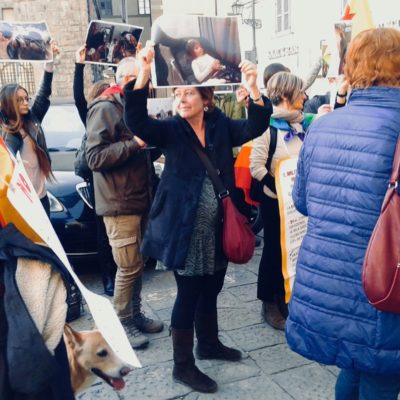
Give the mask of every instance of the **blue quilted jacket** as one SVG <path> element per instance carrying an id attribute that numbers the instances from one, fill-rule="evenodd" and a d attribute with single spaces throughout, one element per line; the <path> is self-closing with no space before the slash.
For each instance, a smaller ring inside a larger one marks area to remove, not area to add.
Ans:
<path id="1" fill-rule="evenodd" d="M 400 373 L 400 315 L 377 311 L 366 299 L 361 282 L 363 260 L 372 231 L 378 218 L 390 175 L 396 143 L 400 132 L 400 88 L 371 87 L 367 89 L 353 91 L 346 107 L 336 110 L 314 122 L 310 128 L 300 155 L 293 196 L 296 208 L 309 217 L 307 233 L 300 248 L 296 275 L 286 328 L 287 341 L 291 349 L 310 359 L 326 364 L 334 364 L 341 368 L 353 369 L 376 373 Z"/>

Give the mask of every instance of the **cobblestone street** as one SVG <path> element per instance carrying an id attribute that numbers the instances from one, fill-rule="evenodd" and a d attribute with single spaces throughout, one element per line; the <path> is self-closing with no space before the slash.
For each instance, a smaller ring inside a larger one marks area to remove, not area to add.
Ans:
<path id="1" fill-rule="evenodd" d="M 237 347 L 243 352 L 243 360 L 238 363 L 215 361 L 197 361 L 198 366 L 219 384 L 218 393 L 204 394 L 194 392 L 185 386 L 174 382 L 171 377 L 172 369 L 172 352 L 171 339 L 168 335 L 169 320 L 176 292 L 174 279 L 172 273 L 146 270 L 143 290 L 144 310 L 151 317 L 162 319 L 167 325 L 161 334 L 149 335 L 150 343 L 147 349 L 136 352 L 144 368 L 132 371 L 125 380 L 127 386 L 118 393 L 105 383 L 98 380 L 92 387 L 78 396 L 79 400 L 146 400 L 168 400 L 177 399 L 194 400 L 209 399 L 232 400 L 236 399 L 295 400 L 334 399 L 334 383 L 339 369 L 323 366 L 305 359 L 291 351 L 286 344 L 284 333 L 276 331 L 264 323 L 260 314 L 261 304 L 256 298 L 256 285 L 258 265 L 262 249 L 257 247 L 257 252 L 250 263 L 244 266 L 229 265 L 223 290 L 218 301 L 220 335 L 225 345 Z M 80 276 L 86 286 L 100 295 L 103 291 L 99 275 L 85 274 Z M 91 329 L 91 318 L 85 306 L 85 315 L 71 324 L 78 330 Z"/>

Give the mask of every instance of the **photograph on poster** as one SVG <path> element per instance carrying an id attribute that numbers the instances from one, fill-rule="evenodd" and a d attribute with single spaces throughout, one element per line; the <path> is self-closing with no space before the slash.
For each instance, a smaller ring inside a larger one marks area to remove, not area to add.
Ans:
<path id="1" fill-rule="evenodd" d="M 344 70 L 345 60 L 346 55 L 348 46 L 351 40 L 352 32 L 352 21 L 340 21 L 334 25 L 335 35 L 337 50 L 339 57 L 338 75 L 344 74 Z"/>
<path id="2" fill-rule="evenodd" d="M 94 20 L 90 22 L 87 33 L 86 42 L 86 55 L 85 62 L 94 64 L 117 65 L 124 57 L 135 56 L 137 44 L 144 28 L 127 24 L 115 23 Z"/>
<path id="3" fill-rule="evenodd" d="M 155 87 L 170 87 L 192 85 L 217 86 L 241 83 L 241 74 L 238 66 L 241 60 L 238 26 L 237 17 L 210 17 L 190 15 L 163 15 L 153 22 L 151 38 L 155 45 L 155 62 L 153 63 L 152 80 Z"/>
<path id="4" fill-rule="evenodd" d="M 321 41 L 322 62 L 322 76 L 329 78 L 339 77 L 337 76 L 344 74 L 344 66 L 347 49 L 351 39 L 352 31 L 352 21 L 340 21 L 334 24 L 334 29 L 332 30 L 332 34 L 328 40 Z"/>
<path id="5" fill-rule="evenodd" d="M 20 22 L 0 21 L 0 60 L 5 61 L 51 61 L 53 57 L 50 41 L 51 37 L 46 21 L 34 22 Z"/>
<path id="6" fill-rule="evenodd" d="M 169 117 L 173 115 L 173 100 L 171 96 L 166 98 L 149 98 L 147 101 L 148 115 L 156 119 L 163 119 Z"/>

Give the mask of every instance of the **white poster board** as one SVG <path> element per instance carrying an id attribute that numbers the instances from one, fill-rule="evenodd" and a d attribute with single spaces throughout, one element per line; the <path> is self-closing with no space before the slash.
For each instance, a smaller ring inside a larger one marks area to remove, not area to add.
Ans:
<path id="1" fill-rule="evenodd" d="M 141 364 L 131 346 L 124 330 L 109 300 L 88 290 L 82 283 L 72 268 L 69 262 L 65 252 L 37 195 L 23 165 L 23 162 L 18 152 L 13 173 L 7 192 L 7 197 L 11 204 L 27 223 L 42 239 L 54 252 L 63 263 L 76 283 L 86 301 L 96 325 L 110 346 L 118 356 L 122 360 L 132 366 L 140 368 Z"/>
<path id="2" fill-rule="evenodd" d="M 275 174 L 276 184 L 279 205 L 281 236 L 282 262 L 282 272 L 284 277 L 285 297 L 287 303 L 290 298 L 296 272 L 296 265 L 300 246 L 307 229 L 307 218 L 298 212 L 295 207 L 292 198 L 292 192 L 297 170 L 297 158 L 291 158 L 280 160 L 277 165 Z"/>

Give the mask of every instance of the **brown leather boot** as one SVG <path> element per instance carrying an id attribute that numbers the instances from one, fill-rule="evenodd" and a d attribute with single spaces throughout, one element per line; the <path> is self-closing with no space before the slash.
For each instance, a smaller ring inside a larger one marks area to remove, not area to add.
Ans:
<path id="1" fill-rule="evenodd" d="M 195 364 L 193 353 L 193 339 L 194 329 L 179 329 L 171 328 L 173 347 L 173 356 L 174 360 L 173 375 L 173 379 L 177 382 L 184 384 L 196 391 L 206 393 L 212 393 L 216 392 L 218 387 L 216 382 L 199 370 Z"/>
<path id="2" fill-rule="evenodd" d="M 237 361 L 241 360 L 242 356 L 241 352 L 239 350 L 227 347 L 218 339 L 218 329 L 217 312 L 209 314 L 202 314 L 196 313 L 195 320 L 195 326 L 198 343 L 196 347 L 196 354 L 199 359 L 218 359 L 230 361 Z"/>
<path id="3" fill-rule="evenodd" d="M 262 307 L 262 314 L 266 322 L 275 329 L 280 330 L 285 330 L 285 324 L 286 320 L 282 315 L 277 304 L 274 302 L 271 303 L 267 302 L 263 302 Z"/>

